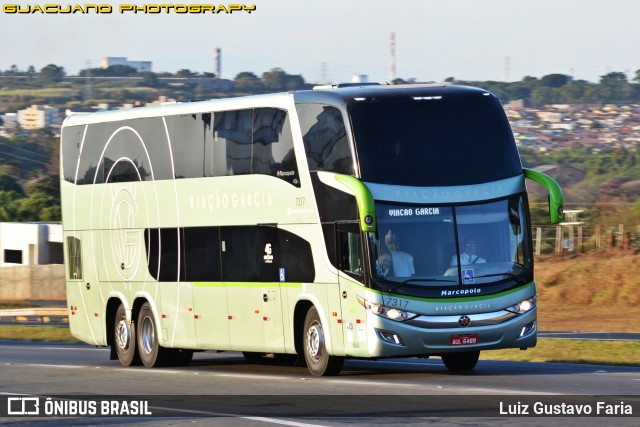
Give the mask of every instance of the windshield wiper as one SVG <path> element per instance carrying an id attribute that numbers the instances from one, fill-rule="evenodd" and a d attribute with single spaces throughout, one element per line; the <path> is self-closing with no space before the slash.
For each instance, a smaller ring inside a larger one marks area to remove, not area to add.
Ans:
<path id="1" fill-rule="evenodd" d="M 505 272 L 503 273 L 499 273 L 482 275 L 473 277 L 476 278 L 474 279 L 481 278 L 492 277 L 501 276 L 505 276 L 513 279 L 520 284 L 523 284 L 527 282 L 519 276 L 509 272 Z"/>
<path id="2" fill-rule="evenodd" d="M 400 283 L 403 285 L 408 284 L 408 283 L 413 281 L 424 282 L 445 282 L 449 283 L 457 281 L 455 280 L 436 279 L 434 278 L 430 279 L 424 278 L 410 278 Z"/>

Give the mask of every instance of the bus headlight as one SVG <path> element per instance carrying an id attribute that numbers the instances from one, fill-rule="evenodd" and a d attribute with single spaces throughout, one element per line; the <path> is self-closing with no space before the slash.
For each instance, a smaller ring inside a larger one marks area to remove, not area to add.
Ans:
<path id="1" fill-rule="evenodd" d="M 507 308 L 506 310 L 519 314 L 523 314 L 529 311 L 535 307 L 537 299 L 535 295 L 534 297 L 524 300 L 519 303 Z"/>
<path id="2" fill-rule="evenodd" d="M 383 305 L 367 301 L 359 295 L 356 295 L 357 300 L 361 305 L 374 314 L 391 320 L 398 321 L 405 321 L 413 318 L 419 315 L 418 314 L 406 311 L 396 308 L 387 307 Z"/>

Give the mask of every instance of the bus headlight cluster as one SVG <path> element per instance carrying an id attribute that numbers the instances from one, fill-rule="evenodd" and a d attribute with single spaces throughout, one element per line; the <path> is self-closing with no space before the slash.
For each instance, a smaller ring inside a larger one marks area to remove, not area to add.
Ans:
<path id="1" fill-rule="evenodd" d="M 536 304 L 537 299 L 534 295 L 534 297 L 524 300 L 512 306 L 507 308 L 506 310 L 519 314 L 523 314 L 529 311 L 534 308 Z"/>
<path id="2" fill-rule="evenodd" d="M 387 307 L 383 305 L 367 301 L 363 298 L 357 295 L 357 299 L 360 304 L 372 313 L 385 318 L 396 321 L 405 321 L 413 318 L 419 315 L 417 314 L 396 308 Z"/>

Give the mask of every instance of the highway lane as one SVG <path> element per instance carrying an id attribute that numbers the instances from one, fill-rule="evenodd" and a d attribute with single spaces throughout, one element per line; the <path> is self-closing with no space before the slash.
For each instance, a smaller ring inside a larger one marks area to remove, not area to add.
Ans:
<path id="1" fill-rule="evenodd" d="M 216 415 L 238 407 L 237 402 L 226 402 L 222 396 L 236 395 L 259 401 L 261 396 L 293 396 L 305 406 L 304 396 L 324 395 L 337 405 L 349 402 L 374 409 L 386 408 L 379 417 L 367 418 L 362 415 L 354 422 L 353 414 L 342 407 L 332 417 L 325 413 L 313 419 L 285 417 L 280 412 L 265 416 L 237 415 L 224 418 L 224 425 L 309 425 L 383 425 L 390 422 L 386 415 L 390 406 L 400 408 L 409 400 L 397 396 L 422 396 L 430 401 L 446 398 L 443 405 L 459 402 L 461 407 L 474 405 L 466 396 L 494 396 L 495 408 L 490 408 L 487 415 L 501 417 L 496 402 L 504 400 L 507 405 L 532 395 L 537 399 L 561 399 L 564 395 L 635 396 L 636 404 L 640 399 L 640 368 L 552 363 L 481 361 L 472 373 L 463 375 L 449 373 L 438 358 L 423 360 L 413 358 L 372 361 L 349 360 L 338 377 L 318 378 L 310 376 L 306 368 L 273 364 L 255 364 L 247 362 L 239 352 L 197 352 L 192 364 L 182 368 L 148 369 L 140 367 L 124 368 L 116 361 L 110 361 L 108 349 L 79 344 L 51 344 L 0 342 L 0 395 L 55 396 L 76 394 L 89 395 L 218 395 L 228 407 L 207 407 L 206 415 Z M 399 410 L 390 421 L 394 424 L 426 425 L 434 419 L 421 413 L 417 417 Z M 602 425 L 604 420 L 596 418 L 571 418 L 563 425 Z M 222 422 L 220 418 L 188 418 L 199 414 L 186 412 L 187 418 L 173 421 L 188 423 Z M 485 418 L 475 419 L 474 425 L 495 425 L 507 422 L 507 418 Z M 549 425 L 544 418 L 517 418 L 518 425 Z M 439 417 L 440 425 L 466 425 L 456 418 Z M 638 419 L 615 418 L 615 425 L 636 425 Z M 166 419 L 144 420 L 145 425 L 165 425 Z M 101 419 L 100 425 L 115 425 L 123 419 Z M 8 425 L 22 425 L 20 419 L 11 418 Z M 30 420 L 31 425 L 38 425 L 39 420 Z"/>

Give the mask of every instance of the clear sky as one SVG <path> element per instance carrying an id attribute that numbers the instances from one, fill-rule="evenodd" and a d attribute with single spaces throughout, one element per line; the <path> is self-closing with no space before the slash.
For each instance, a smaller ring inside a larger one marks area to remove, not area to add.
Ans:
<path id="1" fill-rule="evenodd" d="M 350 81 L 353 74 L 366 74 L 371 81 L 388 81 L 391 75 L 390 36 L 396 34 L 396 77 L 421 81 L 440 81 L 445 79 L 517 81 L 528 75 L 538 77 L 558 72 L 597 83 L 603 74 L 615 71 L 625 72 L 631 80 L 640 66 L 640 1 L 636 0 L 310 0 L 249 0 L 246 5 L 256 4 L 256 11 L 227 14 L 120 14 L 117 4 L 172 4 L 165 0 L 134 1 L 62 0 L 61 5 L 110 4 L 114 6 L 113 14 L 10 14 L 0 10 L 0 70 L 7 70 L 14 64 L 24 71 L 32 64 L 37 70 L 49 64 L 61 65 L 70 76 L 87 67 L 99 67 L 102 56 L 126 57 L 130 60 L 152 61 L 154 72 L 174 72 L 183 68 L 199 72 L 214 72 L 214 48 L 222 48 L 222 77 L 232 79 L 241 71 L 250 71 L 259 75 L 277 66 L 290 74 L 301 74 L 307 82 L 320 82 L 324 78 L 332 83 Z M 1 4 L 35 5 L 56 4 L 55 0 L 39 1 L 6 1 Z M 206 4 L 207 0 L 181 0 L 182 4 Z M 230 4 L 214 0 L 213 5 Z"/>

